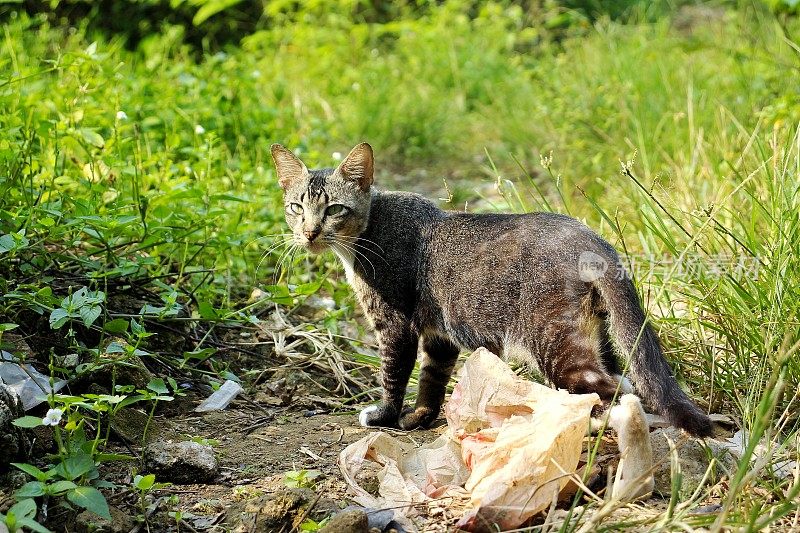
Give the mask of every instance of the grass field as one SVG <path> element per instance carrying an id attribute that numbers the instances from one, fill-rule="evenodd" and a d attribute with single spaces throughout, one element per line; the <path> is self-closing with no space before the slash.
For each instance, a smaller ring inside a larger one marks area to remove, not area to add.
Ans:
<path id="1" fill-rule="evenodd" d="M 601 19 L 555 37 L 529 23 L 520 7 L 490 4 L 468 15 L 464 3 L 444 2 L 421 15 L 381 24 L 358 23 L 332 13 L 323 20 L 282 25 L 247 36 L 240 46 L 200 54 L 183 43 L 181 27 L 167 26 L 131 51 L 118 39 L 24 15 L 9 16 L 0 36 L 0 296 L 0 329 L 34 337 L 49 325 L 64 341 L 53 350 L 40 350 L 58 374 L 75 374 L 59 358 L 75 352 L 85 364 L 104 365 L 104 338 L 112 333 L 136 348 L 163 323 L 189 322 L 206 336 L 188 347 L 150 349 L 150 356 L 171 368 L 199 358 L 207 364 L 198 371 L 217 385 L 231 369 L 204 341 L 215 328 L 256 322 L 272 303 L 291 310 L 312 294 L 332 296 L 336 310 L 307 328 L 336 330 L 354 315 L 355 302 L 332 256 L 284 258 L 280 249 L 266 255 L 284 229 L 280 195 L 267 148 L 276 141 L 293 148 L 309 163 L 329 166 L 359 140 L 368 140 L 377 151 L 378 180 L 424 190 L 439 188 L 444 177 L 453 197 L 443 207 L 560 211 L 584 220 L 624 253 L 675 371 L 704 409 L 733 415 L 752 438 L 739 469 L 694 495 L 676 492 L 668 511 L 648 516 L 640 526 L 675 530 L 704 526 L 714 530 L 800 527 L 800 473 L 782 479 L 771 473 L 770 463 L 799 457 L 800 344 L 800 24 L 796 18 L 776 18 L 759 4 L 689 6 L 650 21 L 634 16 L 624 22 Z M 712 492 L 723 493 L 724 510 L 716 515 L 690 516 L 691 504 Z M 148 308 L 125 312 L 119 298 L 133 284 L 149 294 Z M 758 442 L 765 443 L 773 457 L 750 462 Z M 77 421 L 100 411 L 72 406 Z M 267 300 L 247 301 L 254 287 L 265 291 Z M 603 528 L 629 527 L 608 518 Z"/>

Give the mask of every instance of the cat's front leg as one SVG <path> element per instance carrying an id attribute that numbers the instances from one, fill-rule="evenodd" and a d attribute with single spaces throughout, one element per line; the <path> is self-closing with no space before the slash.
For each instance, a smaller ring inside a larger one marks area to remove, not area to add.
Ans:
<path id="1" fill-rule="evenodd" d="M 459 353 L 459 348 L 449 340 L 435 335 L 426 336 L 423 339 L 424 356 L 419 375 L 419 388 L 415 407 L 405 410 L 400 416 L 400 427 L 407 430 L 419 427 L 428 427 L 438 418 L 445 395 L 446 387 L 449 380 Z"/>
<path id="2" fill-rule="evenodd" d="M 358 421 L 364 426 L 375 426 L 397 428 L 403 405 L 407 384 L 416 359 L 418 342 L 418 336 L 406 325 L 395 322 L 381 328 L 378 332 L 378 336 L 381 359 L 381 371 L 382 399 L 379 404 L 370 406 L 361 411 Z"/>

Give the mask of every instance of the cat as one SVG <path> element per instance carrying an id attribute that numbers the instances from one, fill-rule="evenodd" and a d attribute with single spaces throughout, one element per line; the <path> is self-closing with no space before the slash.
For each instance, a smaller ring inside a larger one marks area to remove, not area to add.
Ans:
<path id="1" fill-rule="evenodd" d="M 620 389 L 620 357 L 629 362 L 628 375 L 646 404 L 674 425 L 698 437 L 712 436 L 712 422 L 679 387 L 662 353 L 659 341 L 647 320 L 634 287 L 612 246 L 576 219 L 555 213 L 503 214 L 470 214 L 444 211 L 420 195 L 407 192 L 387 192 L 373 188 L 374 158 L 370 144 L 360 143 L 333 169 L 310 170 L 291 151 L 276 143 L 271 149 L 279 183 L 284 193 L 285 218 L 292 231 L 295 244 L 317 254 L 330 248 L 343 263 L 347 279 L 378 339 L 381 361 L 382 402 L 364 409 L 358 417 L 362 425 L 411 429 L 428 426 L 438 418 L 449 378 L 461 349 L 474 350 L 481 346 L 506 357 L 520 355 L 534 363 L 554 386 L 575 393 L 598 393 L 606 410 Z M 416 405 L 404 409 L 405 390 L 416 359 L 420 338 L 423 352 Z"/>

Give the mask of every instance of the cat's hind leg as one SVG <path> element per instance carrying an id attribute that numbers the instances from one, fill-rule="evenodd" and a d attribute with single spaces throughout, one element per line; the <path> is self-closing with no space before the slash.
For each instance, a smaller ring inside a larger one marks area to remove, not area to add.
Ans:
<path id="1" fill-rule="evenodd" d="M 400 419 L 400 427 L 407 430 L 419 427 L 428 427 L 435 421 L 439 414 L 445 396 L 446 386 L 452 373 L 460 349 L 450 341 L 438 336 L 425 336 L 423 340 L 424 353 L 419 378 L 419 388 L 415 407 L 404 411 Z"/>
<path id="2" fill-rule="evenodd" d="M 589 338 L 574 331 L 564 331 L 559 341 L 555 342 L 542 365 L 548 377 L 557 388 L 567 390 L 571 393 L 580 394 L 597 393 L 603 404 L 593 410 L 593 416 L 597 416 L 608 409 L 614 398 L 619 395 L 620 383 L 606 369 L 599 356 L 598 347 L 591 342 Z"/>

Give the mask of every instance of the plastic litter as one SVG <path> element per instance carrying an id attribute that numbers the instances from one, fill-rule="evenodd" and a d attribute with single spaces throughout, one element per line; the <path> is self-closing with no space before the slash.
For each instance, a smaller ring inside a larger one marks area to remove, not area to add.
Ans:
<path id="1" fill-rule="evenodd" d="M 206 412 L 224 410 L 243 389 L 238 383 L 232 380 L 226 380 L 217 391 L 213 393 L 194 409 L 195 412 Z"/>
<path id="2" fill-rule="evenodd" d="M 39 372 L 30 364 L 23 364 L 11 353 L 4 351 L 0 351 L 0 381 L 15 391 L 21 400 L 23 408 L 27 411 L 46 401 L 48 395 L 61 389 L 67 382 L 63 380 L 56 380 L 51 388 L 49 377 Z"/>
<path id="3" fill-rule="evenodd" d="M 359 504 L 371 508 L 394 508 L 398 520 L 413 515 L 420 504 L 432 504 L 444 497 L 453 498 L 447 506 L 451 512 L 461 511 L 458 528 L 469 531 L 493 531 L 517 527 L 535 514 L 549 507 L 575 471 L 582 451 L 583 438 L 590 426 L 591 408 L 600 401 L 596 394 L 574 395 L 519 378 L 503 361 L 486 349 L 479 349 L 468 358 L 458 375 L 458 382 L 445 409 L 448 431 L 434 442 L 419 448 L 400 441 L 383 432 L 375 432 L 348 446 L 340 454 L 339 465 Z M 378 496 L 374 496 L 358 485 L 355 476 L 368 460 L 380 464 Z"/>

